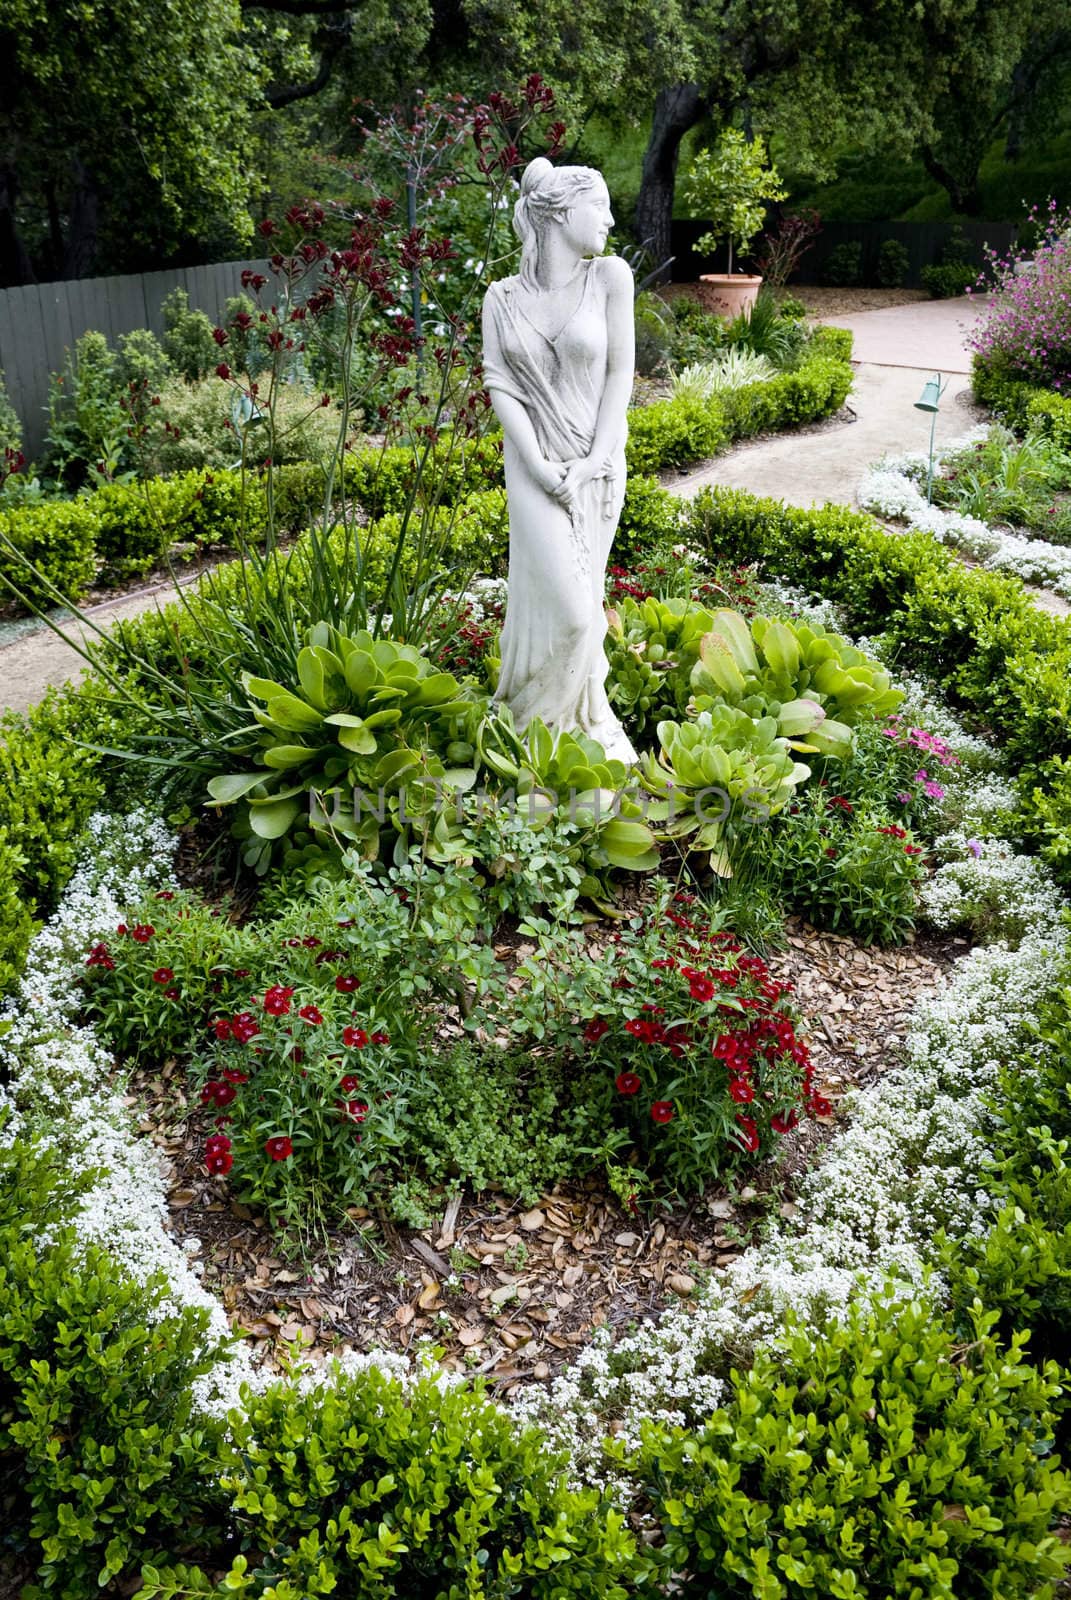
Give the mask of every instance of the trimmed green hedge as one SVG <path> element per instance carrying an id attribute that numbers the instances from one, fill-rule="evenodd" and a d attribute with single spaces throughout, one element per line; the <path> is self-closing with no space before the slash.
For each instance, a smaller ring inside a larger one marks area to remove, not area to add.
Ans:
<path id="1" fill-rule="evenodd" d="M 1010 373 L 1000 356 L 986 358 L 976 355 L 972 361 L 972 388 L 975 399 L 1020 432 L 1035 431 L 1052 438 L 1060 449 L 1071 452 L 1071 397 L 1054 390 L 1038 387 Z"/>
<path id="2" fill-rule="evenodd" d="M 87 744 L 113 748 L 123 735 L 120 723 L 100 698 L 100 688 L 90 680 L 79 688 L 50 689 L 41 703 L 23 717 L 11 712 L 0 717 L 0 994 L 18 978 L 39 919 L 50 911 L 74 868 L 85 823 L 93 811 L 106 803 L 115 805 L 130 793 L 134 776 L 125 762 L 114 772 Z"/>
<path id="3" fill-rule="evenodd" d="M 779 1349 L 760 1351 L 750 1372 L 732 1374 L 730 1399 L 701 1429 L 650 1428 L 642 1455 L 651 1499 L 666 1536 L 660 1553 L 667 1575 L 685 1575 L 673 1593 L 699 1600 L 883 1600 L 894 1595 L 929 1600 L 1009 1600 L 1048 1595 L 1068 1565 L 1055 1526 L 1071 1502 L 1071 1481 L 1052 1458 L 1059 1386 L 1055 1363 L 1039 1372 L 1023 1358 L 1024 1333 L 1004 1347 L 992 1334 L 997 1317 L 974 1305 L 962 1343 L 950 1320 L 922 1304 L 851 1312 L 845 1324 L 822 1334 L 798 1328 Z"/>
<path id="4" fill-rule="evenodd" d="M 11 583 L 34 603 L 52 604 L 51 584 L 67 595 L 80 596 L 92 583 L 96 569 L 99 522 L 94 506 L 87 500 L 46 502 L 0 513 L 0 599 Z M 40 582 L 24 563 L 29 561 L 45 582 Z"/>
<path id="5" fill-rule="evenodd" d="M 120 582 L 158 567 L 176 545 L 239 547 L 242 528 L 242 482 L 240 472 L 198 470 L 129 485 L 110 484 L 75 501 L 53 501 L 0 514 L 0 594 L 6 577 L 38 604 L 52 599 L 49 588 L 36 584 L 10 545 L 39 567 L 47 582 L 77 600 L 98 574 L 104 583 Z M 845 329 L 817 328 L 798 368 L 705 402 L 671 398 L 629 411 L 628 471 L 639 476 L 709 458 L 735 438 L 811 422 L 840 408 L 851 386 L 851 334 Z M 474 444 L 460 444 L 448 434 L 432 450 L 427 471 L 439 508 L 469 504 L 501 484 L 501 438 L 493 434 Z M 416 469 L 411 449 L 393 447 L 363 452 L 347 461 L 345 491 L 388 535 L 388 519 L 404 511 Z M 312 463 L 278 466 L 272 480 L 274 523 L 279 533 L 290 538 L 309 526 L 323 511 L 325 482 L 322 468 Z M 259 540 L 267 523 L 266 484 L 250 474 L 246 492 L 246 537 Z"/>
<path id="6" fill-rule="evenodd" d="M 706 489 L 692 504 L 685 535 L 726 560 L 762 562 L 770 570 L 843 603 L 860 632 L 884 631 L 899 648 L 899 659 L 935 677 L 946 692 L 1000 740 L 1017 770 L 1022 809 L 1020 824 L 1063 883 L 1071 883 L 1071 629 L 1065 619 L 1037 611 L 1019 580 L 963 566 L 925 533 L 889 535 L 868 515 L 837 507 L 806 511 L 735 490 Z"/>

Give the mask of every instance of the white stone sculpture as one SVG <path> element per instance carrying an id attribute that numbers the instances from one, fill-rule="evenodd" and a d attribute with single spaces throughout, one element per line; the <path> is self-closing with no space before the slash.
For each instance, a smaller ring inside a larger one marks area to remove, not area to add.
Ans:
<path id="1" fill-rule="evenodd" d="M 584 167 L 556 167 L 541 157 L 526 167 L 513 221 L 522 246 L 519 274 L 491 284 L 483 305 L 484 380 L 504 433 L 504 466 L 509 512 L 509 587 L 496 701 L 509 707 L 519 731 L 537 717 L 553 730 L 578 730 L 600 741 L 609 756 L 632 763 L 637 756 L 607 699 L 604 594 L 606 565 L 625 494 L 627 418 L 634 368 L 633 274 L 622 258 L 601 256 L 613 221 L 606 185 L 598 171 Z"/>

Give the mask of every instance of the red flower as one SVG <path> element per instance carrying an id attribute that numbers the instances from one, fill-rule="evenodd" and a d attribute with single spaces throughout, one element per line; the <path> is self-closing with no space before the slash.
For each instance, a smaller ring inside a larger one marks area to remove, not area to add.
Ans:
<path id="1" fill-rule="evenodd" d="M 359 981 L 354 975 L 338 975 L 335 980 L 335 988 L 338 993 L 345 994 L 354 992 L 360 986 Z"/>
<path id="2" fill-rule="evenodd" d="M 340 1084 L 343 1093 L 348 1094 L 352 1094 L 360 1088 L 360 1081 L 354 1074 L 347 1074 L 342 1077 Z"/>
<path id="3" fill-rule="evenodd" d="M 222 1109 L 231 1103 L 236 1097 L 236 1089 L 232 1083 L 215 1080 L 209 1080 L 202 1088 L 200 1097 L 203 1104 L 213 1104 Z"/>
<path id="4" fill-rule="evenodd" d="M 215 370 L 218 377 L 225 381 L 229 381 L 232 376 L 231 370 L 226 363 L 219 363 Z"/>
<path id="5" fill-rule="evenodd" d="M 163 997 L 171 1001 L 177 1001 L 182 997 L 178 988 L 172 986 L 163 991 Z"/>
<path id="6" fill-rule="evenodd" d="M 216 1039 L 221 1042 L 232 1038 L 232 1025 L 230 1020 L 226 1018 L 217 1018 L 212 1024 Z"/>
<path id="7" fill-rule="evenodd" d="M 832 1103 L 825 1097 L 817 1094 L 812 1096 L 809 1103 L 809 1107 L 813 1115 L 818 1117 L 829 1116 L 833 1111 Z"/>
<path id="8" fill-rule="evenodd" d="M 690 979 L 689 987 L 691 998 L 698 1001 L 705 1002 L 711 1000 L 715 993 L 715 986 L 709 977 L 701 974 L 697 974 Z"/>
<path id="9" fill-rule="evenodd" d="M 775 1113 L 771 1118 L 771 1127 L 777 1134 L 784 1134 L 796 1127 L 800 1119 L 799 1110 L 793 1109 L 787 1112 Z"/>
<path id="10" fill-rule="evenodd" d="M 129 932 L 127 927 L 123 922 L 117 926 L 116 933 L 120 936 L 124 936 Z"/>
<path id="11" fill-rule="evenodd" d="M 733 1079 L 729 1085 L 730 1096 L 734 1102 L 744 1104 L 753 1101 L 755 1092 L 751 1084 L 742 1079 Z"/>
<path id="12" fill-rule="evenodd" d="M 343 1029 L 342 1039 L 345 1047 L 361 1049 L 368 1045 L 369 1039 L 367 1032 L 361 1028 L 349 1026 Z"/>
<path id="13" fill-rule="evenodd" d="M 264 1003 L 265 1011 L 274 1016 L 289 1015 L 291 1008 L 291 998 L 295 989 L 274 985 L 265 992 Z"/>
<path id="14" fill-rule="evenodd" d="M 912 855 L 921 853 L 921 847 L 909 844 L 904 846 L 904 853 Z"/>
<path id="15" fill-rule="evenodd" d="M 174 979 L 174 974 L 171 968 L 165 967 L 160 967 L 153 972 L 152 976 L 155 983 L 162 985 L 166 985 L 172 983 Z"/>
<path id="16" fill-rule="evenodd" d="M 175 897 L 174 892 L 167 890 L 163 890 L 156 893 L 155 898 L 161 901 L 172 901 Z"/>
<path id="17" fill-rule="evenodd" d="M 236 1015 L 231 1019 L 229 1024 L 233 1038 L 240 1043 L 247 1043 L 261 1031 L 251 1012 L 243 1012 Z"/>
<path id="18" fill-rule="evenodd" d="M 609 1030 L 609 1023 L 601 1018 L 595 1018 L 588 1023 L 584 1031 L 584 1040 L 590 1044 L 596 1044 Z"/>
<path id="19" fill-rule="evenodd" d="M 652 1120 L 657 1124 L 665 1124 L 673 1120 L 675 1114 L 672 1102 L 666 1101 L 656 1101 L 651 1105 L 650 1112 Z"/>
<path id="20" fill-rule="evenodd" d="M 390 1037 L 388 1033 L 384 1031 L 375 1031 L 371 1036 L 371 1042 L 376 1045 L 386 1045 L 390 1043 Z"/>
<path id="21" fill-rule="evenodd" d="M 144 944 L 148 943 L 155 934 L 155 930 L 152 925 L 142 924 L 137 924 L 131 932 L 131 936 L 136 942 Z"/>
<path id="22" fill-rule="evenodd" d="M 272 1160 L 277 1162 L 288 1159 L 293 1153 L 292 1140 L 287 1136 L 274 1136 L 266 1140 L 264 1148 Z"/>
<path id="23" fill-rule="evenodd" d="M 345 1102 L 336 1102 L 346 1118 L 357 1123 L 363 1123 L 369 1111 L 369 1107 L 367 1103 L 352 1099 Z"/>
<path id="24" fill-rule="evenodd" d="M 222 1075 L 225 1081 L 230 1084 L 242 1084 L 248 1081 L 248 1075 L 235 1068 L 224 1068 Z"/>
<path id="25" fill-rule="evenodd" d="M 300 1008 L 298 1015 L 302 1020 L 311 1025 L 321 1025 L 324 1020 L 323 1015 L 315 1005 L 310 1004 Z"/>
<path id="26" fill-rule="evenodd" d="M 638 1075 L 632 1072 L 626 1071 L 618 1075 L 615 1080 L 616 1089 L 623 1095 L 631 1096 L 636 1094 L 641 1087 L 641 1080 Z"/>
<path id="27" fill-rule="evenodd" d="M 115 970 L 115 964 L 108 952 L 107 947 L 103 942 L 99 942 L 91 948 L 90 953 L 85 962 L 87 968 L 101 967 L 106 970 Z"/>
<path id="28" fill-rule="evenodd" d="M 207 1146 L 204 1164 L 209 1173 L 215 1175 L 227 1175 L 233 1167 L 233 1157 L 228 1148 L 208 1149 Z"/>
<path id="29" fill-rule="evenodd" d="M 206 1141 L 206 1150 L 209 1154 L 223 1150 L 229 1150 L 231 1147 L 231 1140 L 225 1135 L 217 1133 L 209 1137 Z"/>
<path id="30" fill-rule="evenodd" d="M 740 1044 L 737 1038 L 731 1034 L 724 1034 L 718 1036 L 712 1048 L 712 1054 L 718 1059 L 729 1061 L 736 1057 L 740 1049 Z"/>
<path id="31" fill-rule="evenodd" d="M 737 1137 L 745 1150 L 752 1153 L 758 1149 L 761 1141 L 756 1124 L 752 1118 L 739 1114 L 736 1119 L 737 1127 Z"/>

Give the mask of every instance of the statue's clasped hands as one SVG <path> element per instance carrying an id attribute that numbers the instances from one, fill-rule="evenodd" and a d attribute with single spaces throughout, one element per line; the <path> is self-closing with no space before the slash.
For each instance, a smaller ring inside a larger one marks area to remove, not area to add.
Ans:
<path id="1" fill-rule="evenodd" d="M 549 464 L 560 469 L 560 475 L 557 482 L 551 486 L 550 491 L 562 505 L 571 510 L 576 503 L 581 492 L 588 484 L 598 478 L 608 478 L 613 474 L 609 460 L 600 460 L 590 455 L 563 463 Z"/>

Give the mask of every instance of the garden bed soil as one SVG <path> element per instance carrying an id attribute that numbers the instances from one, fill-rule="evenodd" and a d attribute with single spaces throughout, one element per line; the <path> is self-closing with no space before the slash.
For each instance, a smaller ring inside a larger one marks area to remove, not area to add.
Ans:
<path id="1" fill-rule="evenodd" d="M 905 288 L 859 288 L 793 284 L 774 291 L 778 298 L 790 297 L 803 303 L 811 317 L 822 318 L 849 315 L 922 301 L 928 301 L 932 298 L 926 290 Z M 669 285 L 658 291 L 669 302 L 682 295 L 697 299 L 697 284 L 684 283 Z"/>
<path id="2" fill-rule="evenodd" d="M 350 1209 L 352 1228 L 301 1262 L 283 1256 L 265 1218 L 229 1198 L 225 1180 L 205 1175 L 201 1156 L 202 1110 L 175 1060 L 133 1078 L 128 1101 L 141 1111 L 140 1131 L 156 1138 L 168 1175 L 171 1228 L 203 1270 L 204 1286 L 219 1295 L 235 1330 L 249 1338 L 259 1359 L 278 1364 L 288 1344 L 299 1340 L 315 1363 L 347 1349 L 408 1351 L 423 1339 L 441 1347 L 443 1367 L 485 1375 L 505 1394 L 521 1384 L 546 1380 L 578 1354 L 599 1327 L 621 1331 L 693 1296 L 702 1277 L 736 1260 L 769 1216 L 792 1216 L 797 1186 L 839 1123 L 836 1101 L 895 1066 L 909 1014 L 922 992 L 933 989 L 967 945 L 963 939 L 921 940 L 898 950 L 879 951 L 789 918 L 786 949 L 768 960 L 774 978 L 793 981 L 806 1018 L 818 1089 L 834 1104 L 830 1117 L 804 1123 L 783 1141 L 779 1160 L 757 1169 L 741 1187 L 714 1186 L 692 1205 L 633 1213 L 621 1207 L 598 1179 L 557 1186 L 531 1206 L 489 1191 L 478 1198 L 440 1195 L 437 1222 L 421 1232 L 400 1227 L 360 1206 Z M 521 953 L 510 942 L 502 959 Z"/>

